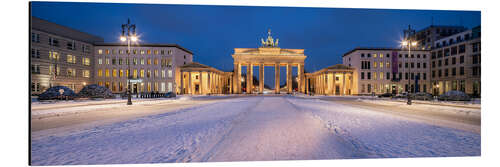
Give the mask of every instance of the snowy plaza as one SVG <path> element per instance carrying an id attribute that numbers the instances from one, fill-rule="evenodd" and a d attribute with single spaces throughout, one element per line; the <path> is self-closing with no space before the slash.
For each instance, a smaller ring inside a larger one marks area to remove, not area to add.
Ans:
<path id="1" fill-rule="evenodd" d="M 227 95 L 225 96 L 179 96 L 174 99 L 134 99 L 134 105 L 128 107 L 125 100 L 73 101 L 44 104 L 37 102 L 32 103 L 31 160 L 33 165 L 104 164 L 131 163 L 207 162 L 242 161 L 346 159 L 359 158 L 437 157 L 464 156 L 481 156 L 480 104 L 468 104 L 415 102 L 410 107 L 404 102 L 386 99 L 352 96 L 263 95 L 260 96 Z"/>

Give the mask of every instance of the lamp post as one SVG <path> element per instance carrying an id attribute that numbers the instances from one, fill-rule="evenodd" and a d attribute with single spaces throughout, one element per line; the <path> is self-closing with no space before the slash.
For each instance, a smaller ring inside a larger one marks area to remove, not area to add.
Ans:
<path id="1" fill-rule="evenodd" d="M 128 58 L 127 56 L 128 72 L 128 77 L 127 75 L 128 85 L 127 90 L 128 98 L 127 105 L 132 105 L 131 96 L 131 83 L 130 81 L 132 77 L 132 75 L 130 67 L 130 51 L 131 53 L 130 47 L 131 41 L 134 42 L 135 42 L 139 39 L 138 38 L 136 34 L 135 29 L 136 28 L 135 24 L 130 24 L 130 20 L 129 18 L 127 24 L 122 24 L 122 35 L 120 36 L 120 40 L 123 42 L 127 41 L 128 50 L 127 52 Z"/>
<path id="2" fill-rule="evenodd" d="M 407 100 L 407 104 L 410 105 L 412 104 L 411 100 L 411 96 L 410 93 L 412 92 L 411 85 L 411 79 L 412 79 L 410 71 L 411 69 L 411 65 L 408 60 L 411 56 L 411 49 L 412 45 L 414 48 L 417 44 L 417 42 L 412 40 L 411 37 L 411 36 L 415 34 L 415 30 L 411 29 L 410 24 L 408 27 L 408 30 L 404 30 L 405 39 L 406 40 L 402 41 L 401 45 L 408 48 L 408 57 L 405 56 L 406 62 L 407 64 L 408 62 L 408 77 L 409 75 L 408 82 L 408 89 Z"/>

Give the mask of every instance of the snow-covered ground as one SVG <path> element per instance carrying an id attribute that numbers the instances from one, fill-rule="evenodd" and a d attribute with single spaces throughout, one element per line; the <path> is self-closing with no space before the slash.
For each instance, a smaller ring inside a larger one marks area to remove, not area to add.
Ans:
<path id="1" fill-rule="evenodd" d="M 448 128 L 411 120 L 400 116 L 363 109 L 334 102 L 310 98 L 303 98 L 290 96 L 276 97 L 257 96 L 234 98 L 164 113 L 131 119 L 124 121 L 67 131 L 41 130 L 32 133 L 32 165 L 101 164 L 130 163 L 202 162 L 211 161 L 289 160 L 356 158 L 412 157 L 451 156 L 480 156 L 480 134 Z"/>

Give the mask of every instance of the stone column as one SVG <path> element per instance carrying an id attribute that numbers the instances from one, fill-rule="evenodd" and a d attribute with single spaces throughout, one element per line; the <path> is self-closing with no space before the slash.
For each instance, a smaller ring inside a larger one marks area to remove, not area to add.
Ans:
<path id="1" fill-rule="evenodd" d="M 332 90 L 334 96 L 335 95 L 337 94 L 336 89 L 336 72 L 333 72 L 333 92 Z"/>
<path id="2" fill-rule="evenodd" d="M 344 71 L 343 73 L 343 77 L 342 75 L 343 80 L 342 87 L 342 95 L 345 95 L 345 78 L 346 76 Z"/>
<path id="3" fill-rule="evenodd" d="M 281 64 L 277 63 L 275 65 L 275 93 L 278 94 L 280 93 L 280 65 Z"/>
<path id="4" fill-rule="evenodd" d="M 264 85 L 264 64 L 260 64 L 259 67 L 259 93 L 261 94 L 263 93 Z"/>
<path id="5" fill-rule="evenodd" d="M 203 94 L 204 92 L 203 77 L 202 78 L 203 74 L 203 73 L 201 70 L 199 73 L 199 82 L 200 80 L 199 85 L 199 94 Z"/>
<path id="6" fill-rule="evenodd" d="M 286 79 L 287 77 L 286 81 L 287 87 L 287 93 L 290 94 L 291 94 L 293 90 L 292 87 L 292 66 L 289 62 L 286 66 L 287 74 Z"/>
<path id="7" fill-rule="evenodd" d="M 234 93 L 239 94 L 237 93 L 241 93 L 241 64 L 239 63 L 235 63 L 234 65 L 233 84 Z"/>
<path id="8" fill-rule="evenodd" d="M 192 94 L 192 78 L 191 80 L 192 76 L 192 74 L 190 71 L 188 74 L 188 94 Z"/>
<path id="9" fill-rule="evenodd" d="M 253 93 L 252 92 L 253 82 L 253 63 L 252 65 L 251 63 L 247 65 L 247 88 L 246 92 L 249 94 Z"/>
<path id="10" fill-rule="evenodd" d="M 184 72 L 181 71 L 181 82 L 180 87 L 181 85 L 181 91 L 180 89 L 179 94 L 184 94 Z M 175 89 L 177 89 L 176 87 Z"/>
<path id="11" fill-rule="evenodd" d="M 304 74 L 304 66 L 303 64 L 299 64 L 298 67 L 298 73 L 297 71 L 299 80 L 298 83 L 298 91 L 302 93 L 305 93 L 305 84 L 306 86 L 305 82 L 306 82 Z"/>

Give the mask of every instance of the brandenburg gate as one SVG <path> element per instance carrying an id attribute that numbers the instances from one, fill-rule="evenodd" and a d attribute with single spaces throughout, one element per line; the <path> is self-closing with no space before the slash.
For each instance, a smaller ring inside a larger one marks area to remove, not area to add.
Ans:
<path id="1" fill-rule="evenodd" d="M 304 54 L 304 49 L 283 49 L 278 47 L 278 43 L 279 39 L 274 40 L 271 35 L 271 31 L 269 29 L 267 40 L 261 39 L 262 46 L 258 48 L 235 48 L 232 56 L 234 60 L 233 85 L 233 93 L 242 93 L 241 82 L 241 72 L 242 66 L 246 66 L 246 93 L 250 94 L 253 93 L 253 70 L 254 66 L 258 66 L 259 70 L 259 84 L 258 93 L 263 93 L 264 87 L 264 67 L 271 66 L 275 68 L 275 93 L 280 93 L 280 66 L 286 66 L 286 83 L 287 93 L 292 93 L 292 68 L 297 66 L 297 73 L 298 92 L 305 93 L 305 88 L 304 61 L 306 57 Z"/>

